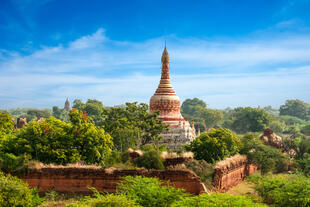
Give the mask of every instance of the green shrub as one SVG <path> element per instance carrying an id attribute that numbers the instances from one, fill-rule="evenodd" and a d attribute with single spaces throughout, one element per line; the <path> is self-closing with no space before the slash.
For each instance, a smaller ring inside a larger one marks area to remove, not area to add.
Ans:
<path id="1" fill-rule="evenodd" d="M 215 193 L 211 195 L 206 194 L 202 194 L 198 196 L 188 197 L 182 198 L 182 200 L 174 202 L 171 206 L 172 207 L 251 207 L 261 207 L 266 205 L 254 203 L 253 201 L 243 196 L 233 196 L 228 194 L 222 193 L 223 194 L 217 193 Z"/>
<path id="2" fill-rule="evenodd" d="M 147 151 L 149 152 L 145 152 L 142 156 L 135 159 L 134 164 L 139 167 L 143 167 L 147 169 L 161 169 L 161 170 L 165 169 L 163 162 L 163 160 L 160 156 L 159 152 L 157 151 Z"/>
<path id="3" fill-rule="evenodd" d="M 88 188 L 93 191 L 93 193 L 92 197 L 88 196 L 83 197 L 79 203 L 75 203 L 67 205 L 65 206 L 68 207 L 117 207 L 141 207 L 137 204 L 136 204 L 134 200 L 130 200 L 123 194 L 101 194 L 96 188 L 92 187 Z"/>
<path id="4" fill-rule="evenodd" d="M 0 168 L 3 172 L 8 173 L 22 174 L 27 172 L 28 168 L 28 165 L 30 157 L 26 155 L 15 156 L 14 154 L 10 153 L 1 153 L 0 151 Z"/>
<path id="5" fill-rule="evenodd" d="M 64 122 L 53 117 L 48 118 L 41 122 L 32 121 L 22 128 L 20 132 L 18 133 L 16 138 L 11 139 L 6 144 L 7 147 L 5 152 L 11 153 L 16 155 L 29 154 L 33 158 L 44 163 L 68 164 L 80 161 L 84 161 L 88 164 L 103 164 L 105 159 L 111 152 L 111 148 L 113 145 L 111 136 L 105 132 L 103 128 L 95 126 L 93 122 L 88 118 L 86 114 L 75 110 L 72 110 L 69 115 L 70 117 L 70 122 Z"/>
<path id="6" fill-rule="evenodd" d="M 141 146 L 141 150 L 145 152 L 153 151 L 157 151 L 161 152 L 166 151 L 167 145 L 165 144 L 158 145 L 152 144 L 148 144 Z"/>
<path id="7" fill-rule="evenodd" d="M 79 203 L 77 203 L 66 205 L 66 207 L 138 207 L 140 206 L 136 204 L 135 201 L 127 199 L 126 196 L 122 195 L 106 194 L 108 195 L 103 196 L 100 198 L 92 198 L 82 201 Z"/>
<path id="8" fill-rule="evenodd" d="M 161 181 L 156 178 L 149 178 L 138 176 L 136 177 L 128 176 L 123 179 L 122 183 L 118 185 L 118 189 L 119 189 L 121 193 L 125 194 L 128 199 L 134 200 L 140 205 L 146 207 L 166 207 L 171 205 L 174 201 L 179 200 L 183 197 L 187 197 L 188 196 L 183 189 L 178 189 L 173 187 L 168 184 L 170 183 L 165 183 L 166 185 Z"/>
<path id="9" fill-rule="evenodd" d="M 193 171 L 196 175 L 200 177 L 205 184 L 207 188 L 211 188 L 212 186 L 213 177 L 214 173 L 214 167 L 212 164 L 208 163 L 204 160 L 198 160 L 192 159 L 194 160 L 190 160 L 184 163 L 186 167 L 187 168 Z"/>
<path id="10" fill-rule="evenodd" d="M 288 157 L 283 154 L 279 149 L 269 146 L 263 144 L 263 142 L 256 137 L 255 134 L 249 133 L 248 133 L 241 139 L 242 141 L 242 147 L 240 151 L 241 154 L 243 154 L 247 155 L 248 161 L 253 164 L 257 165 L 259 169 L 260 169 L 262 174 L 265 174 L 271 171 L 278 172 L 282 172 L 286 170 L 287 170 L 288 162 Z"/>
<path id="11" fill-rule="evenodd" d="M 258 193 L 263 199 L 265 203 L 274 205 L 275 206 L 283 207 L 292 206 L 305 207 L 310 205 L 310 179 L 301 175 L 296 174 L 294 175 L 271 175 L 264 177 L 257 177 L 251 180 L 255 183 L 255 189 Z"/>
<path id="12" fill-rule="evenodd" d="M 33 207 L 37 206 L 43 202 L 43 200 L 39 198 L 37 191 L 37 189 L 29 189 L 27 184 L 25 183 L 21 180 L 16 177 L 9 175 L 5 176 L 1 171 L 0 174 L 0 207 Z"/>
<path id="13" fill-rule="evenodd" d="M 236 134 L 228 129 L 220 128 L 216 129 L 212 129 L 211 132 L 206 133 L 204 132 L 189 145 L 186 146 L 186 150 L 193 151 L 195 159 L 200 160 L 204 160 L 210 163 L 214 163 L 219 160 L 222 160 L 227 157 L 232 156 L 239 152 L 240 145 L 240 141 Z"/>

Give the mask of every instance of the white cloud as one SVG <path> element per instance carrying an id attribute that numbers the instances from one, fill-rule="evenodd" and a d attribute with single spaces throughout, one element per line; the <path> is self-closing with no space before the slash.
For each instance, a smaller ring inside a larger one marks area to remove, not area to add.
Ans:
<path id="1" fill-rule="evenodd" d="M 163 47 L 163 38 L 151 39 L 140 43 L 115 41 L 106 37 L 103 28 L 93 34 L 82 37 L 66 45 L 60 45 L 56 47 L 44 47 L 27 56 L 11 52 L 11 56 L 1 56 L 0 61 L 0 108 L 23 107 L 49 107 L 55 105 L 61 105 L 68 95 L 70 99 L 79 98 L 96 98 L 101 100 L 107 105 L 121 104 L 127 101 L 140 101 L 147 102 L 156 89 L 160 76 L 160 58 Z M 310 72 L 310 36 L 295 36 L 273 39 L 249 40 L 233 40 L 229 41 L 193 39 L 181 39 L 172 35 L 168 39 L 168 47 L 171 63 L 172 81 L 177 93 L 182 99 L 194 97 L 204 98 L 211 107 L 223 108 L 228 106 L 255 105 L 270 105 L 278 106 L 289 98 L 299 98 L 310 102 L 309 86 Z"/>

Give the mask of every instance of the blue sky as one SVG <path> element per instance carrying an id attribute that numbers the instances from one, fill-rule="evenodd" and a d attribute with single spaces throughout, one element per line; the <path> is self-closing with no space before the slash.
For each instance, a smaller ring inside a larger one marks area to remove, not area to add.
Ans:
<path id="1" fill-rule="evenodd" d="M 4 109 L 16 107 L 51 107 L 55 105 L 62 106 L 67 96 L 71 100 L 79 98 L 85 101 L 89 98 L 96 98 L 108 106 L 121 104 L 130 101 L 148 102 L 157 87 L 160 76 L 160 59 L 164 44 L 164 34 L 167 33 L 167 46 L 170 56 L 171 80 L 177 94 L 183 100 L 195 97 L 202 99 L 212 108 L 219 108 L 243 106 L 262 106 L 271 105 L 278 108 L 287 99 L 301 99 L 310 103 L 310 0 L 207 0 L 203 1 L 167 0 L 98 1 L 66 0 L 0 0 L 0 108 Z"/>

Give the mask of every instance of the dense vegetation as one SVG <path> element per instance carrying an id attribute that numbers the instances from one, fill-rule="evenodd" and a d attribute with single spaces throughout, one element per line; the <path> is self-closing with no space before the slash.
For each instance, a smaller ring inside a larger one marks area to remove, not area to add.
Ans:
<path id="1" fill-rule="evenodd" d="M 43 202 L 43 201 L 44 200 L 39 197 L 36 189 L 29 189 L 27 184 L 22 181 L 19 179 L 10 175 L 5 176 L 1 171 L 0 173 L 0 207 L 33 207 L 37 206 Z"/>
<path id="2" fill-rule="evenodd" d="M 104 107 L 100 100 L 90 99 L 84 103 L 80 100 L 74 100 L 73 109 L 69 112 L 56 106 L 51 109 L 18 109 L 6 111 L 0 111 L 0 169 L 6 173 L 25 173 L 30 163 L 39 161 L 46 164 L 53 163 L 64 165 L 77 162 L 100 165 L 106 167 L 112 166 L 131 167 L 143 167 L 149 169 L 165 169 L 160 152 L 166 150 L 164 145 L 159 145 L 160 135 L 163 131 L 168 129 L 166 125 L 156 118 L 159 113 L 149 114 L 147 104 L 129 103 L 115 107 Z M 287 100 L 278 110 L 269 106 L 262 108 L 243 107 L 221 110 L 209 109 L 204 101 L 195 98 L 185 100 L 181 108 L 183 116 L 195 122 L 196 129 L 200 128 L 202 132 L 192 143 L 176 151 L 181 152 L 185 150 L 193 152 L 195 159 L 185 164 L 188 168 L 193 170 L 201 177 L 203 181 L 212 180 L 213 166 L 216 162 L 237 154 L 243 154 L 247 155 L 249 162 L 257 165 L 264 177 L 258 176 L 252 178 L 256 191 L 265 203 L 276 206 L 309 206 L 309 178 L 305 177 L 310 175 L 310 105 L 300 100 Z M 94 196 L 85 198 L 72 206 L 226 206 L 262 206 L 249 198 L 232 196 L 225 194 L 218 194 L 191 196 L 168 185 L 164 186 L 162 182 L 154 178 L 132 177 L 127 177 L 119 187 L 119 193 L 114 195 L 103 195 L 95 191 Z M 26 185 L 16 178 L 8 175 L 1 174 L 0 192 L 0 206 L 36 206 L 41 202 L 35 190 L 29 190 Z M 282 137 L 283 145 L 280 149 L 265 144 L 259 138 L 263 130 L 268 127 Z M 144 153 L 132 163 L 129 161 L 128 148 L 141 149 Z M 12 118 L 26 117 L 29 122 L 20 129 L 15 128 L 16 121 Z M 289 171 L 296 174 L 271 176 L 267 173 L 280 173 Z M 9 196 L 16 204 L 7 204 Z M 10 182 L 15 184 L 7 187 Z M 17 203 L 27 202 L 27 205 Z M 37 121 L 41 117 L 46 119 Z"/>

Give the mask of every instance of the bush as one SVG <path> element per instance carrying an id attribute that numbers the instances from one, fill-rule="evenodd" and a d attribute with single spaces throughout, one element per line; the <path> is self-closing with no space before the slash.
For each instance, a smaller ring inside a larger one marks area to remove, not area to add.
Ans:
<path id="1" fill-rule="evenodd" d="M 6 173 L 10 173 L 21 174 L 26 173 L 28 169 L 28 165 L 30 157 L 26 155 L 15 156 L 14 154 L 8 153 L 1 153 L 0 151 L 0 170 Z"/>
<path id="2" fill-rule="evenodd" d="M 149 178 L 138 176 L 136 177 L 128 176 L 124 178 L 121 184 L 118 185 L 118 189 L 119 189 L 121 193 L 125 194 L 127 198 L 135 201 L 142 206 L 147 207 L 166 207 L 171 205 L 175 201 L 179 200 L 183 197 L 187 196 L 183 189 L 178 189 L 171 186 L 167 182 L 165 186 L 163 186 L 163 182 L 156 178 Z"/>
<path id="3" fill-rule="evenodd" d="M 48 118 L 41 122 L 37 122 L 33 121 L 24 126 L 16 138 L 11 139 L 5 143 L 6 147 L 6 152 L 11 153 L 17 156 L 23 154 L 29 154 L 33 158 L 47 164 L 51 163 L 62 164 L 73 163 L 81 161 L 84 161 L 88 164 L 95 164 L 93 163 L 103 164 L 105 158 L 110 154 L 112 145 L 113 145 L 112 140 L 109 134 L 105 133 L 104 129 L 100 127 L 96 127 L 92 121 L 90 121 L 86 114 L 81 112 L 72 110 L 70 113 L 70 123 L 64 122 L 53 117 Z"/>
<path id="4" fill-rule="evenodd" d="M 184 163 L 186 167 L 187 168 L 193 171 L 196 175 L 200 177 L 202 181 L 206 184 L 206 187 L 211 188 L 212 186 L 213 177 L 214 173 L 214 167 L 213 165 L 208 163 L 204 160 L 196 160 L 192 159 L 194 160 L 190 160 Z"/>
<path id="5" fill-rule="evenodd" d="M 134 164 L 139 167 L 143 167 L 147 169 L 161 169 L 161 170 L 165 169 L 163 162 L 163 160 L 160 156 L 159 152 L 157 151 L 148 151 L 150 152 L 145 152 L 142 156 L 135 159 Z"/>
<path id="6" fill-rule="evenodd" d="M 260 177 L 253 179 L 255 184 L 255 189 L 262 198 L 263 198 L 265 203 L 274 205 L 275 206 L 283 207 L 292 206 L 305 207 L 310 205 L 310 179 L 301 175 L 294 174 L 296 175 L 271 175 L 264 177 Z"/>
<path id="7" fill-rule="evenodd" d="M 112 194 L 102 195 L 99 194 L 95 195 L 95 198 L 89 198 L 89 197 L 85 199 L 79 203 L 77 203 L 66 205 L 66 207 L 140 207 L 139 205 L 135 203 L 135 201 L 127 199 L 126 196 L 121 194 L 117 195 Z"/>
<path id="8" fill-rule="evenodd" d="M 247 155 L 248 161 L 253 164 L 257 165 L 260 170 L 261 168 L 261 174 L 265 174 L 271 171 L 280 172 L 287 170 L 288 162 L 288 157 L 286 156 L 278 149 L 270 146 L 264 145 L 262 141 L 257 138 L 254 134 L 248 133 L 242 139 L 242 146 L 243 146 L 240 151 L 240 153 Z"/>
<path id="9" fill-rule="evenodd" d="M 206 133 L 204 132 L 189 145 L 186 146 L 186 150 L 193 151 L 195 159 L 200 160 L 204 160 L 210 163 L 214 163 L 219 160 L 222 160 L 227 157 L 233 156 L 239 152 L 240 145 L 240 141 L 236 134 L 235 134 L 228 129 L 220 128 L 216 129 L 212 129 L 211 132 Z"/>
<path id="10" fill-rule="evenodd" d="M 25 183 L 21 180 L 16 177 L 9 175 L 5 176 L 1 171 L 0 174 L 0 207 L 33 207 L 37 206 L 43 202 L 43 200 L 39 198 L 37 191 L 37 189 L 29 189 L 27 184 Z"/>
<path id="11" fill-rule="evenodd" d="M 228 194 L 222 193 L 224 194 L 217 193 L 215 193 L 211 195 L 206 194 L 202 194 L 198 196 L 188 197 L 186 197 L 179 201 L 174 202 L 171 206 L 172 207 L 216 207 L 220 206 L 223 207 L 247 207 L 252 206 L 250 207 L 255 207 L 266 206 L 262 204 L 257 204 L 255 203 L 251 200 L 243 196 L 233 196 Z"/>

